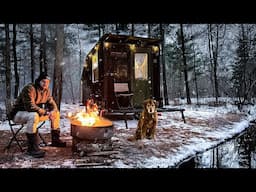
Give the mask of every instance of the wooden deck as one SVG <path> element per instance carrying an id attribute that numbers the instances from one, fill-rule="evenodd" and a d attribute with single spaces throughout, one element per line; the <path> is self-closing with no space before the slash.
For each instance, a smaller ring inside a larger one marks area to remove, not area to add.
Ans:
<path id="1" fill-rule="evenodd" d="M 102 115 L 106 117 L 115 117 L 117 119 L 123 119 L 125 122 L 126 129 L 128 129 L 128 125 L 127 120 L 131 117 L 135 119 L 139 120 L 140 113 L 141 113 L 143 109 L 142 108 L 138 109 L 134 108 L 135 109 L 117 109 L 113 110 L 105 111 L 104 112 Z M 177 112 L 177 111 L 181 113 L 181 116 L 185 124 L 186 122 L 184 114 L 185 109 L 183 108 L 157 108 L 157 112 Z"/>

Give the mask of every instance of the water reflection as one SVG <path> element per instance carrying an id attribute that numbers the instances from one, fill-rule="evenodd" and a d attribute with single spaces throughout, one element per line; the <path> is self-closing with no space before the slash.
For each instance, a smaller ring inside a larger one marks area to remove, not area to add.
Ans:
<path id="1" fill-rule="evenodd" d="M 190 166 L 190 168 L 194 167 L 195 168 L 246 168 L 244 169 L 256 168 L 256 125 L 251 125 L 246 131 L 240 134 L 236 137 L 216 147 L 205 152 L 199 154 L 189 160 L 181 164 L 178 168 L 186 168 Z"/>

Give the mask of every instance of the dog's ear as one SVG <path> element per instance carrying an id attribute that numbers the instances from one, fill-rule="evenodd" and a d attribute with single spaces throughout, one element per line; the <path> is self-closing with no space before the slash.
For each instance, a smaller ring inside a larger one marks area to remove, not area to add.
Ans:
<path id="1" fill-rule="evenodd" d="M 147 99 L 143 101 L 143 103 L 144 105 L 148 103 L 149 101 L 149 99 Z"/>
<path id="2" fill-rule="evenodd" d="M 157 108 L 159 105 L 159 101 L 155 100 L 153 100 L 153 101 Z"/>
<path id="3" fill-rule="evenodd" d="M 147 102 L 148 104 L 148 99 L 147 99 L 143 101 L 143 108 L 146 108 Z"/>

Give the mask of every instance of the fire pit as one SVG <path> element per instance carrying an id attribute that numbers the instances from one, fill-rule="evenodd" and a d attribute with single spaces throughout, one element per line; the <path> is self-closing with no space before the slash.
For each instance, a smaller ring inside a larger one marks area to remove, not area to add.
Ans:
<path id="1" fill-rule="evenodd" d="M 86 140 L 101 140 L 110 139 L 113 135 L 113 123 L 107 119 L 101 118 L 92 126 L 80 125 L 82 124 L 78 121 L 72 121 L 71 124 L 71 136 L 81 139 Z"/>
<path id="2" fill-rule="evenodd" d="M 73 137 L 73 141 L 76 140 L 85 140 L 89 142 L 101 142 L 110 139 L 113 135 L 113 123 L 109 120 L 108 120 L 101 117 L 91 126 L 86 125 L 82 125 L 80 121 L 76 120 L 71 121 L 71 136 Z"/>
<path id="3" fill-rule="evenodd" d="M 82 141 L 88 143 L 103 143 L 109 141 L 113 135 L 114 131 L 113 130 L 113 124 L 110 120 L 100 117 L 98 117 L 98 118 L 93 125 L 89 126 L 90 125 L 82 125 L 80 121 L 76 120 L 71 121 L 71 126 L 72 146 L 72 152 L 77 151 L 77 144 L 81 142 Z"/>
<path id="4" fill-rule="evenodd" d="M 104 143 L 110 140 L 114 133 L 112 121 L 109 120 L 100 116 L 98 116 L 97 106 L 95 105 L 91 106 L 87 105 L 87 111 L 82 111 L 74 115 L 70 115 L 71 125 L 72 147 L 72 151 L 77 151 L 77 144 L 81 142 L 82 141 L 86 143 Z"/>

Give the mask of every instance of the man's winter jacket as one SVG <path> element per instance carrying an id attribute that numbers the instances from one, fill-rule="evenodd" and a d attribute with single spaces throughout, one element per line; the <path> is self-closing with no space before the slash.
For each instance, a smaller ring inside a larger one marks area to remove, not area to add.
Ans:
<path id="1" fill-rule="evenodd" d="M 50 111 L 54 110 L 58 110 L 57 106 L 50 93 L 50 89 L 42 89 L 38 86 L 32 83 L 30 83 L 23 88 L 15 103 L 9 118 L 13 119 L 13 118 L 18 111 L 36 112 L 41 116 L 46 114 L 46 110 Z"/>

